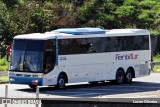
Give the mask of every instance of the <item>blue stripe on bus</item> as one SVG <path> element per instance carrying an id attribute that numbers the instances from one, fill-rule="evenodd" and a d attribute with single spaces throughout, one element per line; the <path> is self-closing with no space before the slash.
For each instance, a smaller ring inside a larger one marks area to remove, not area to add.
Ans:
<path id="1" fill-rule="evenodd" d="M 39 78 L 27 77 L 22 77 L 14 76 L 10 76 L 9 79 L 10 83 L 13 84 L 21 84 L 32 85 L 32 81 L 37 80 L 38 80 L 38 85 L 41 86 L 42 86 L 42 84 L 43 78 Z"/>
<path id="2" fill-rule="evenodd" d="M 58 29 L 51 31 L 53 32 L 57 32 L 69 34 L 78 35 L 91 34 L 105 34 L 106 32 L 106 30 L 98 28 L 60 28 L 62 29 Z"/>
<path id="3" fill-rule="evenodd" d="M 56 41 L 56 61 L 55 65 L 58 65 L 58 41 L 57 36 L 55 37 Z"/>

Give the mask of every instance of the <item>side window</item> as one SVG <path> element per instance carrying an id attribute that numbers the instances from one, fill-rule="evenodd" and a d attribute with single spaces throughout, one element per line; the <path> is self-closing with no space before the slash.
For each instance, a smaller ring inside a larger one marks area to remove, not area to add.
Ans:
<path id="1" fill-rule="evenodd" d="M 96 50 L 97 53 L 101 53 L 105 52 L 106 41 L 105 37 L 98 37 L 100 38 L 95 38 L 95 41 L 94 46 Z"/>
<path id="2" fill-rule="evenodd" d="M 133 46 L 133 50 L 148 50 L 149 48 L 149 36 L 147 35 L 142 36 L 138 35 L 139 36 L 134 36 L 133 41 L 134 39 Z"/>
<path id="3" fill-rule="evenodd" d="M 64 55 L 68 54 L 70 50 L 68 49 L 69 47 L 70 42 L 69 44 L 70 41 L 67 39 L 59 39 L 58 42 L 58 51 L 59 55 Z"/>
<path id="4" fill-rule="evenodd" d="M 143 48 L 142 46 L 143 50 L 148 50 L 149 48 L 149 37 L 150 36 L 146 35 L 144 36 L 143 37 L 143 42 L 142 40 L 143 46 Z"/>
<path id="5" fill-rule="evenodd" d="M 59 48 L 58 52 L 59 50 L 59 55 L 65 55 L 70 54 L 74 54 L 78 51 L 77 50 L 78 45 L 75 39 L 61 39 L 58 41 L 58 46 L 59 46 L 58 50 Z"/>
<path id="6" fill-rule="evenodd" d="M 47 73 L 53 70 L 53 69 L 55 65 L 56 54 L 56 50 L 55 47 L 56 49 L 55 42 L 54 40 L 47 40 L 45 44 L 44 60 L 43 64 L 44 68 L 44 72 Z"/>
<path id="7" fill-rule="evenodd" d="M 80 44 L 83 50 L 83 53 L 87 53 L 89 48 L 91 44 L 90 42 L 89 44 L 88 38 L 82 38 L 84 39 L 79 39 L 81 40 Z"/>
<path id="8" fill-rule="evenodd" d="M 133 41 L 134 39 L 133 46 L 133 50 L 141 50 L 142 48 L 142 36 L 134 36 Z"/>
<path id="9" fill-rule="evenodd" d="M 84 38 L 83 40 L 82 38 L 81 44 L 84 50 L 84 53 L 96 53 L 97 51 L 97 42 L 99 38 Z"/>
<path id="10" fill-rule="evenodd" d="M 69 43 L 70 50 L 70 54 L 82 54 L 83 52 L 83 48 L 80 43 L 80 39 L 70 39 L 70 45 Z"/>
<path id="11" fill-rule="evenodd" d="M 79 54 L 96 53 L 110 52 L 127 51 L 140 50 L 144 50 L 149 49 L 149 39 L 147 35 L 146 36 L 142 36 L 138 35 L 139 36 L 130 36 L 112 37 L 105 37 L 87 38 L 82 38 L 64 39 L 60 39 L 58 43 L 59 48 L 58 49 L 59 56 L 60 55 Z"/>
<path id="12" fill-rule="evenodd" d="M 97 39 L 99 38 L 77 38 L 75 39 L 60 39 L 58 43 L 59 48 L 58 52 L 59 50 L 59 55 L 63 55 L 74 54 L 79 54 L 92 53 L 96 53 L 97 51 L 98 50 L 95 48 L 99 47 L 97 45 Z"/>
<path id="13" fill-rule="evenodd" d="M 115 43 L 116 47 L 116 51 L 123 51 L 125 47 L 124 46 L 124 37 L 116 37 L 116 45 Z"/>
<path id="14" fill-rule="evenodd" d="M 116 43 L 115 42 L 115 37 L 108 37 L 104 39 L 106 41 L 102 44 L 105 45 L 105 52 L 114 52 L 115 50 Z"/>

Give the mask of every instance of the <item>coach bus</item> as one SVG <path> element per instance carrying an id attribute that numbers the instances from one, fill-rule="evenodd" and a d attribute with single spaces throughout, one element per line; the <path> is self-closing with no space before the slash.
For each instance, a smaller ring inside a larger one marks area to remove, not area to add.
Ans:
<path id="1" fill-rule="evenodd" d="M 48 86 L 53 85 L 60 89 L 64 89 L 67 83 L 72 83 L 83 82 L 96 83 L 104 81 L 110 81 L 115 82 L 118 84 L 127 83 L 131 83 L 133 78 L 145 76 L 149 75 L 151 69 L 150 65 L 151 59 L 151 48 L 150 35 L 148 30 L 142 29 L 120 29 L 106 30 L 98 28 L 65 28 L 59 29 L 49 32 L 43 33 L 38 33 L 19 35 L 14 37 L 12 53 L 9 71 L 9 80 L 11 84 L 28 84 L 31 88 L 35 88 L 38 86 Z"/>

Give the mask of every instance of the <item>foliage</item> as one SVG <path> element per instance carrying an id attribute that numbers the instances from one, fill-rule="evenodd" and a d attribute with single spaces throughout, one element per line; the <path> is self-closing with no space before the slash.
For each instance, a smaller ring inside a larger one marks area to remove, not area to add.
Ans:
<path id="1" fill-rule="evenodd" d="M 6 59 L 6 57 L 2 57 L 4 58 L 0 59 L 0 71 L 7 71 L 8 69 L 8 63 Z"/>
<path id="2" fill-rule="evenodd" d="M 160 54 L 158 54 L 153 57 L 153 62 L 160 62 Z M 160 72 L 160 65 L 157 65 L 153 67 L 153 72 Z"/>
<path id="3" fill-rule="evenodd" d="M 4 36 L 0 43 L 0 52 L 2 52 L 2 55 L 5 56 L 7 47 L 12 43 L 13 37 L 20 34 L 29 33 L 43 32 L 50 31 L 54 29 L 68 27 L 68 28 L 77 27 L 99 27 L 107 29 L 130 28 L 137 28 L 148 29 L 152 34 L 156 35 L 160 35 L 160 4 L 159 0 L 34 0 L 0 0 L 0 35 Z"/>
<path id="4" fill-rule="evenodd" d="M 9 81 L 9 77 L 7 76 L 0 76 L 0 83 L 8 83 Z"/>

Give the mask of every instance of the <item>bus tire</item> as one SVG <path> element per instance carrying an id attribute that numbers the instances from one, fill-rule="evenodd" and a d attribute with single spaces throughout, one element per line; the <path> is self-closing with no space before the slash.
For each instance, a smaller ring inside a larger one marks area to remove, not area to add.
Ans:
<path id="1" fill-rule="evenodd" d="M 61 90 L 64 89 L 65 89 L 65 82 L 66 84 L 65 76 L 61 74 L 60 74 L 58 78 L 58 79 L 57 83 L 56 88 Z"/>
<path id="2" fill-rule="evenodd" d="M 125 77 L 124 73 L 122 69 L 119 69 L 116 74 L 116 83 L 119 84 L 123 84 L 124 82 Z"/>
<path id="3" fill-rule="evenodd" d="M 125 75 L 125 83 L 127 83 L 128 84 L 132 82 L 133 74 L 131 70 L 132 69 L 128 69 Z"/>
<path id="4" fill-rule="evenodd" d="M 30 88 L 35 89 L 36 89 L 37 85 L 29 85 Z"/>

